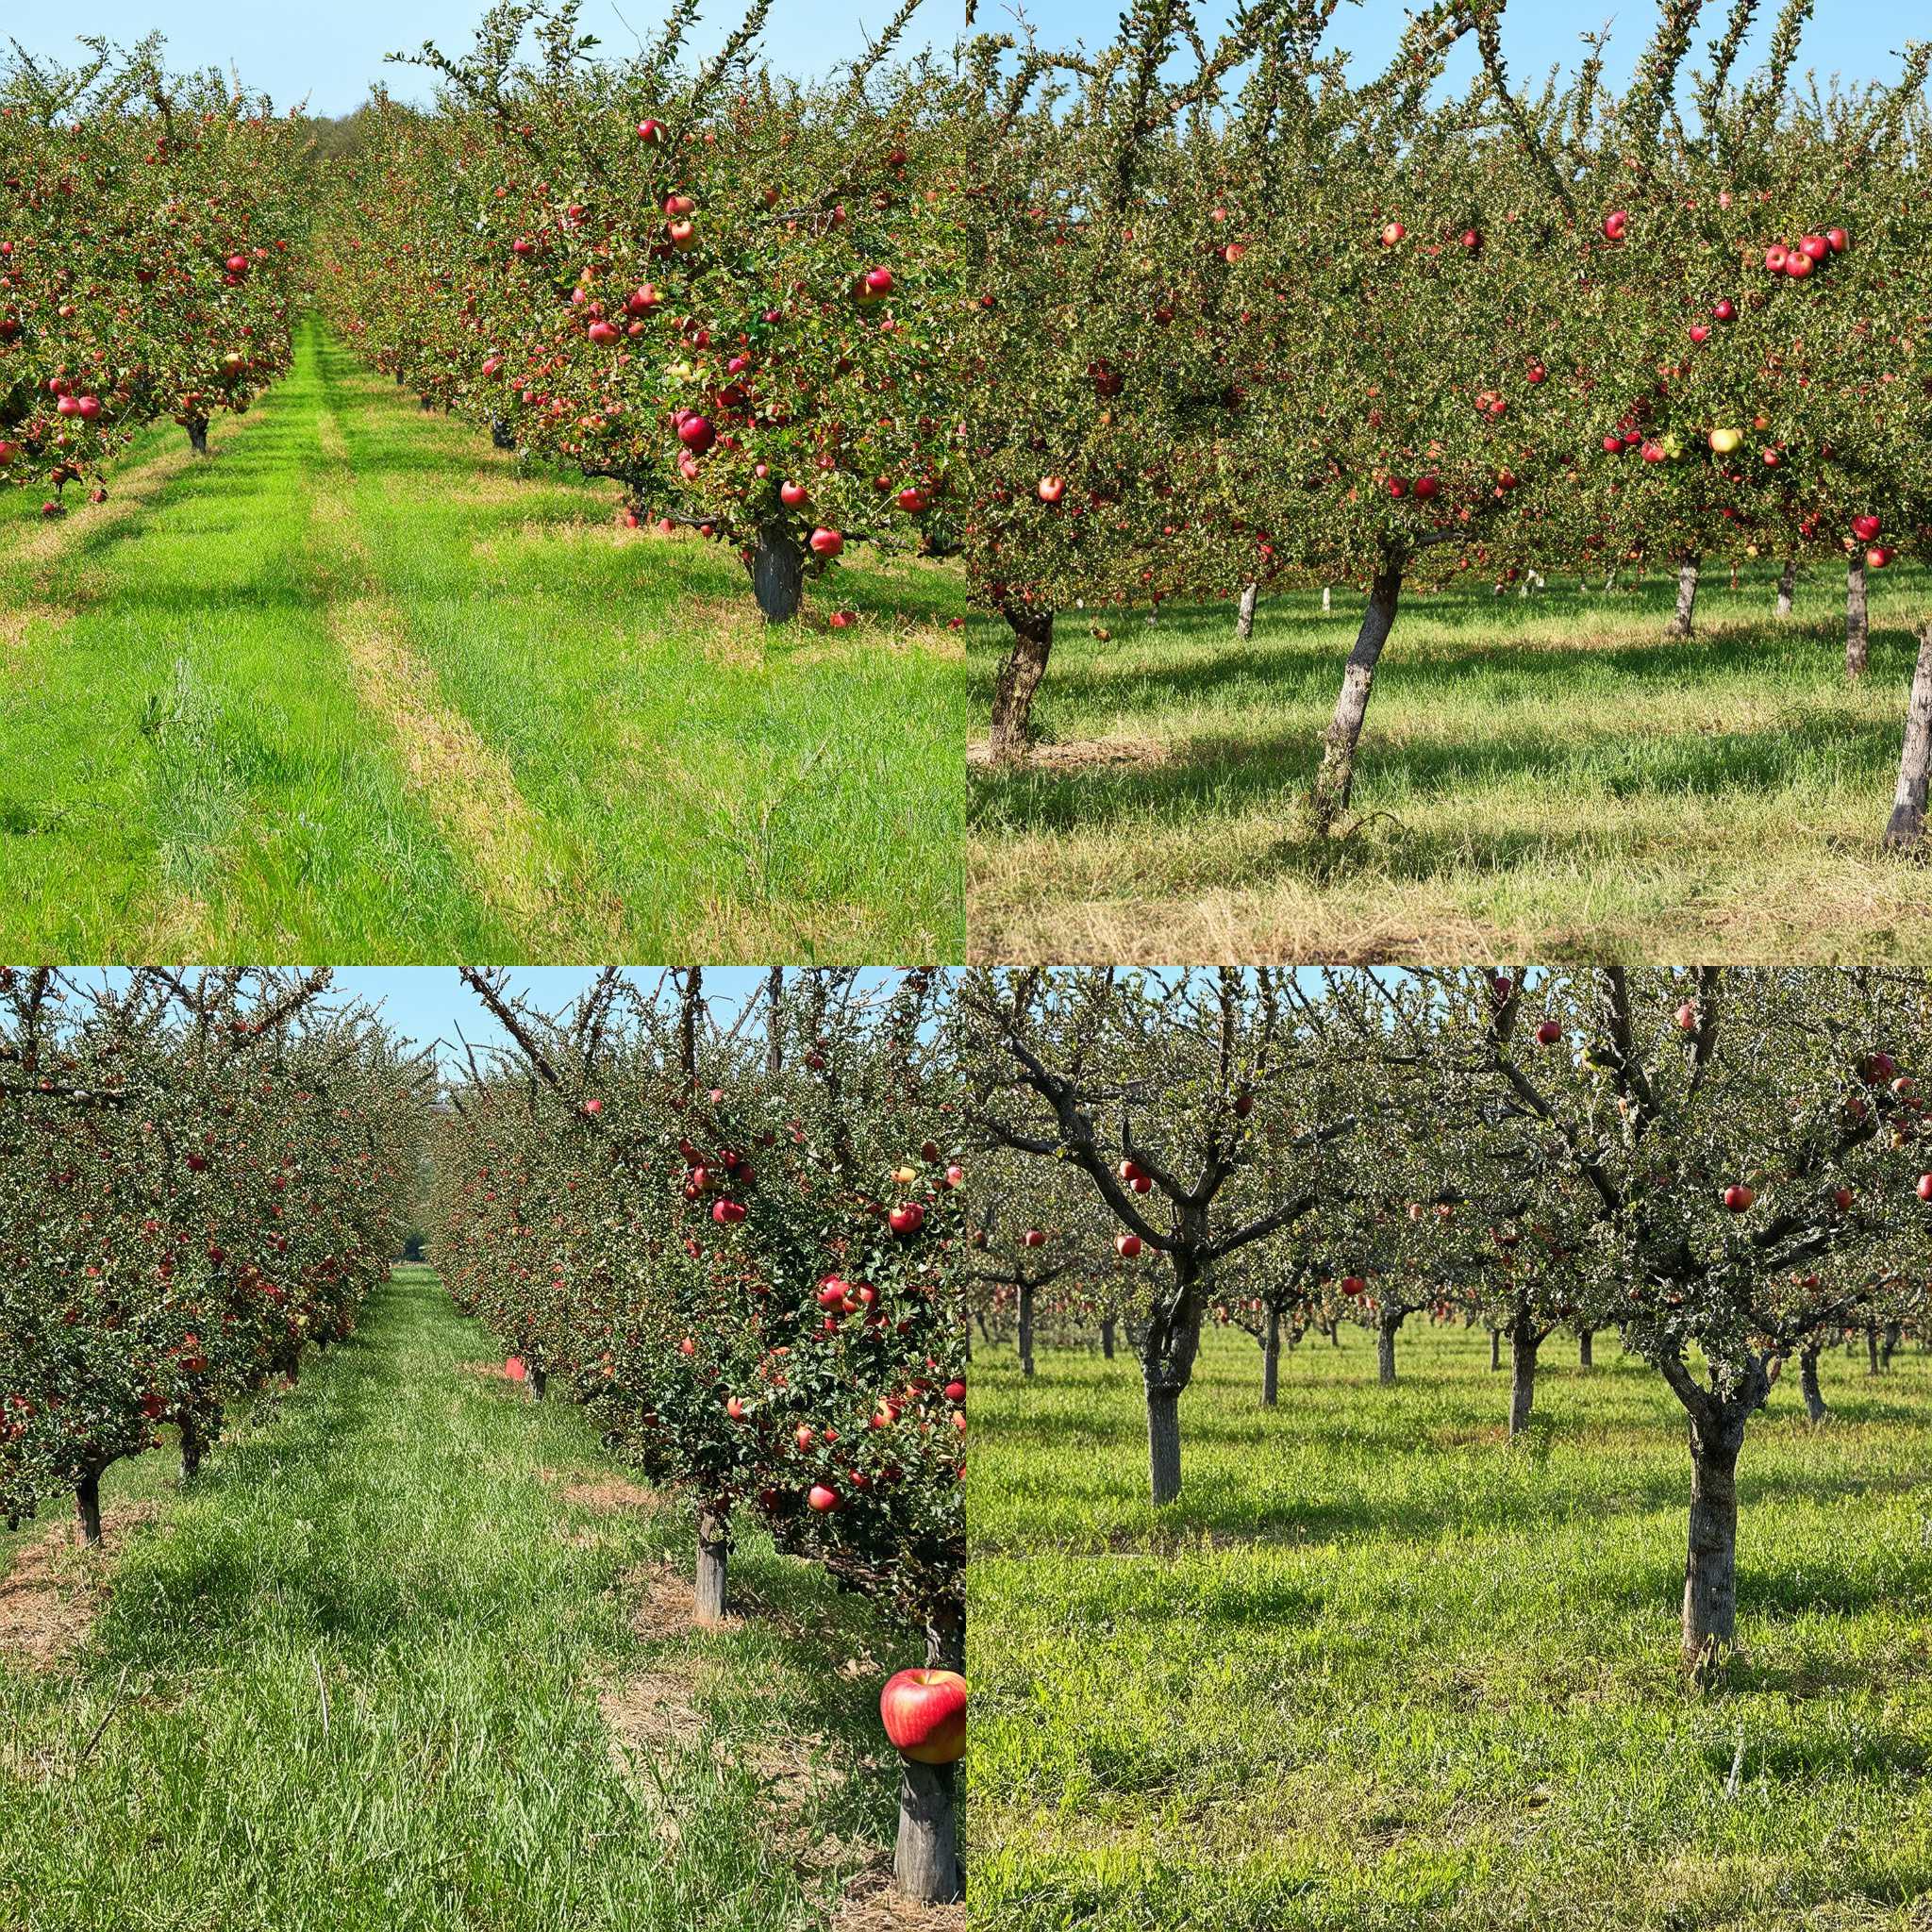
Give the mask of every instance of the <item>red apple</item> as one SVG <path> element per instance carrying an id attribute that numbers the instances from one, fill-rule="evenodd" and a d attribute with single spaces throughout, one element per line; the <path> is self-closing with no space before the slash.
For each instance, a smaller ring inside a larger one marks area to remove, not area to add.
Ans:
<path id="1" fill-rule="evenodd" d="M 1057 475 L 1046 475 L 1040 479 L 1036 491 L 1041 501 L 1048 505 L 1057 504 L 1061 498 L 1066 488 L 1064 478 Z"/>
<path id="2" fill-rule="evenodd" d="M 924 1208 L 921 1203 L 909 1202 L 896 1207 L 889 1212 L 888 1220 L 892 1233 L 897 1236 L 909 1236 L 919 1232 L 924 1221 Z"/>
<path id="3" fill-rule="evenodd" d="M 813 530 L 808 541 L 809 547 L 816 556 L 828 558 L 838 556 L 842 549 L 844 541 L 841 533 L 824 527 Z"/>
<path id="4" fill-rule="evenodd" d="M 1557 1044 L 1562 1038 L 1562 1029 L 1559 1024 L 1553 1020 L 1543 1020 L 1535 1029 L 1535 1040 L 1541 1045 L 1547 1047 Z"/>
<path id="5" fill-rule="evenodd" d="M 888 1738 L 904 1757 L 921 1763 L 944 1764 L 958 1760 L 965 1746 L 968 1687 L 964 1676 L 947 1670 L 908 1669 L 897 1673 L 887 1681 L 880 1698 L 881 1716 Z"/>
<path id="6" fill-rule="evenodd" d="M 1123 1258 L 1130 1259 L 1138 1257 L 1141 1251 L 1142 1243 L 1139 1235 L 1124 1233 L 1116 1237 L 1114 1243 L 1117 1254 Z"/>
<path id="7" fill-rule="evenodd" d="M 1602 231 L 1606 238 L 1612 242 L 1621 242 L 1626 234 L 1628 222 L 1627 211 L 1616 210 L 1607 215 L 1602 222 Z"/>
<path id="8" fill-rule="evenodd" d="M 1724 1206 L 1732 1213 L 1742 1213 L 1752 1206 L 1756 1198 L 1755 1191 L 1748 1185 L 1733 1184 L 1724 1190 L 1723 1199 Z"/>
<path id="9" fill-rule="evenodd" d="M 807 1503 L 811 1509 L 820 1513 L 830 1513 L 839 1507 L 840 1497 L 836 1491 L 824 1484 L 813 1484 L 808 1492 Z"/>

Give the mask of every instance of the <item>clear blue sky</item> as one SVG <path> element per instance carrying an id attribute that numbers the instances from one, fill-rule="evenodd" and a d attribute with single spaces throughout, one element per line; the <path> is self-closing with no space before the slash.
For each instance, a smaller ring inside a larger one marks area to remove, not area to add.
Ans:
<path id="1" fill-rule="evenodd" d="M 83 0 L 79 8 L 40 8 L 7 28 L 32 53 L 71 56 L 75 32 L 98 32 L 125 42 L 155 27 L 165 33 L 176 66 L 238 65 L 245 81 L 287 105 L 306 96 L 316 113 L 343 113 L 365 97 L 372 77 L 384 76 L 396 94 L 420 99 L 426 92 L 420 70 L 383 67 L 382 55 L 432 39 L 451 53 L 466 48 L 482 6 L 477 0 L 341 0 L 325 7 L 240 7 L 212 0 Z M 1503 23 L 1506 50 L 1518 81 L 1532 81 L 1554 62 L 1574 60 L 1580 25 L 1612 25 L 1612 72 L 1623 78 L 1647 36 L 1654 14 L 1652 0 L 1609 0 L 1578 11 L 1557 0 L 1514 0 Z M 1898 66 L 1893 55 L 1920 10 L 1873 0 L 1819 0 L 1802 58 L 1821 74 L 1857 80 L 1891 77 Z M 891 12 L 891 0 L 775 0 L 766 43 L 773 63 L 789 72 L 816 73 L 857 53 Z M 1385 58 L 1401 34 L 1407 11 L 1396 0 L 1362 0 L 1339 13 L 1333 41 L 1366 62 Z M 665 0 L 585 0 L 582 23 L 615 55 L 657 31 Z M 1120 11 L 1119 0 L 1064 0 L 1027 8 L 1046 41 L 1111 38 Z M 963 14 L 963 0 L 925 0 L 922 33 L 931 43 L 950 44 Z M 708 0 L 697 43 L 708 52 L 741 17 L 740 0 Z M 1722 29 L 1726 0 L 1709 0 L 1692 44 L 1699 50 Z M 996 30 L 1009 23 L 1011 0 L 980 0 L 978 27 Z M 1774 18 L 1777 0 L 1767 0 L 1763 14 Z"/>

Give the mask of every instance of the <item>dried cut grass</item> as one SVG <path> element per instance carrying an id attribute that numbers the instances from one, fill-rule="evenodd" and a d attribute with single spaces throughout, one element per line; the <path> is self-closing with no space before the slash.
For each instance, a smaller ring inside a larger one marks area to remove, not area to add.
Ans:
<path id="1" fill-rule="evenodd" d="M 98 1611 L 101 1588 L 76 1523 L 61 1522 L 20 1548 L 0 1582 L 0 1664 L 20 1662 L 38 1670 L 47 1670 L 87 1640 Z M 104 1546 L 111 1550 L 134 1528 L 151 1522 L 158 1514 L 157 1505 L 145 1503 L 109 1508 L 103 1515 Z"/>

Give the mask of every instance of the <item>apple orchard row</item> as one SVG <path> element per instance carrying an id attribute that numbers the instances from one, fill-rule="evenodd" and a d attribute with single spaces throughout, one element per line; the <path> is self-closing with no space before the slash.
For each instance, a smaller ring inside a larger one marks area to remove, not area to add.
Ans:
<path id="1" fill-rule="evenodd" d="M 1557 570 L 1674 569 L 1687 629 L 1705 558 L 1835 560 L 1847 571 L 1848 669 L 1863 668 L 1863 574 L 1922 550 L 1930 522 L 1922 450 L 1931 419 L 1932 200 L 1921 189 L 1926 46 L 1889 83 L 1813 94 L 1790 34 L 1746 69 L 1751 7 L 1735 9 L 1702 71 L 1686 69 L 1690 0 L 1661 0 L 1650 43 L 1621 93 L 1592 58 L 1547 92 L 1514 86 L 1504 9 L 1426 8 L 1384 70 L 1346 70 L 1309 45 L 1296 8 L 1257 8 L 1216 42 L 1184 7 L 1134 8 L 1103 49 L 1063 54 L 1024 30 L 906 55 L 909 6 L 854 71 L 794 85 L 760 64 L 756 19 L 712 60 L 691 56 L 680 18 L 633 60 L 592 58 L 568 0 L 491 13 L 461 59 L 424 49 L 438 96 L 427 111 L 379 99 L 350 159 L 303 170 L 301 125 L 154 71 L 153 56 L 71 77 L 15 68 L 5 99 L 0 475 L 79 478 L 134 421 L 236 405 L 286 359 L 291 243 L 324 313 L 373 364 L 517 450 L 617 484 L 628 521 L 695 528 L 740 552 L 765 614 L 781 621 L 853 545 L 961 558 L 975 603 L 1011 627 L 991 720 L 995 750 L 1021 753 L 1058 620 L 1106 632 L 1109 608 L 1317 583 L 1362 586 L 1369 609 L 1307 806 L 1319 829 L 1347 808 L 1376 663 L 1407 591 Z"/>
<path id="2" fill-rule="evenodd" d="M 308 132 L 299 120 L 275 117 L 265 100 L 235 92 L 219 74 L 170 76 L 146 42 L 127 57 L 101 51 L 72 71 L 20 56 L 0 65 L 0 484 L 46 489 L 43 514 L 59 516 L 69 486 L 87 486 L 96 502 L 106 494 L 101 469 L 145 425 L 173 419 L 204 454 L 210 418 L 242 410 L 290 365 L 290 320 L 306 255 Z"/>
<path id="3" fill-rule="evenodd" d="M 1693 1478 L 1682 1646 L 1693 1669 L 1712 1668 L 1734 1644 L 1736 1471 L 1750 1423 L 1793 1359 L 1818 1421 L 1817 1355 L 1850 1330 L 1924 1333 L 1932 1219 L 1932 1121 L 1917 1071 L 1932 1067 L 1932 983 L 1922 971 L 1540 969 L 1411 973 L 969 971 L 954 1022 L 969 1134 L 989 1149 L 968 1220 L 966 1290 L 984 1334 L 1013 1334 L 1030 1362 L 1037 1324 L 1127 1340 L 1144 1374 L 1154 1501 L 1181 1497 L 1181 1408 L 1207 1323 L 1240 1320 L 1263 1341 L 1268 1395 L 1282 1338 L 1352 1319 L 1375 1331 L 1384 1381 L 1393 1380 L 1395 1333 L 1410 1315 L 1478 1320 L 1511 1350 L 1511 1435 L 1529 1422 L 1540 1348 L 1557 1329 L 1612 1331 L 1670 1387 L 1689 1420 Z"/>

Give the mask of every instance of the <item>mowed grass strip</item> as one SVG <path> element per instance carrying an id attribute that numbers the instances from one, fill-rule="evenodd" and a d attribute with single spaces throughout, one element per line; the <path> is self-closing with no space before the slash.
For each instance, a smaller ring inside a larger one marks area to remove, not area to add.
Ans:
<path id="1" fill-rule="evenodd" d="M 799 1932 L 827 1924 L 855 1874 L 877 1872 L 897 1792 L 876 1728 L 879 1628 L 815 1574 L 750 1537 L 733 1561 L 745 1616 L 718 1634 L 687 1629 L 689 1521 L 613 1471 L 575 1407 L 532 1404 L 478 1357 L 483 1331 L 458 1319 L 430 1271 L 404 1268 L 372 1302 L 360 1332 L 211 1457 L 192 1491 L 180 1492 L 159 1452 L 110 1474 L 107 1554 L 62 1553 L 61 1574 L 95 1612 L 90 1635 L 53 1658 L 0 1650 L 0 1924 L 31 1932 L 436 1932 L 448 1928 Z M 0 1579 L 53 1531 L 45 1523 L 0 1539 Z"/>
<path id="2" fill-rule="evenodd" d="M 508 955 L 509 936 L 482 904 L 362 710 L 330 624 L 327 560 L 316 553 L 310 506 L 319 479 L 320 387 L 313 352 L 244 422 L 222 427 L 211 461 L 188 459 L 180 430 L 154 431 L 117 477 L 108 505 L 78 510 L 43 539 L 16 494 L 3 507 L 23 544 L 0 548 L 0 608 L 39 609 L 0 657 L 0 933 L 10 955 L 113 960 L 142 957 L 391 959 Z"/>
<path id="3" fill-rule="evenodd" d="M 130 454 L 108 503 L 43 527 L 20 491 L 0 500 L 0 934 L 16 956 L 547 959 L 606 955 L 865 961 L 963 956 L 962 646 L 948 624 L 965 599 L 956 569 L 867 558 L 820 590 L 798 626 L 770 633 L 758 622 L 742 569 L 717 546 L 619 530 L 612 486 L 525 474 L 468 427 L 429 414 L 308 326 L 291 377 L 221 438 L 215 461 L 192 465 L 158 429 Z M 849 630 L 824 625 L 834 595 L 857 614 Z"/>
<path id="4" fill-rule="evenodd" d="M 1774 617 L 1775 568 L 1711 572 L 1700 593 L 1695 638 L 1664 642 L 1674 581 L 1558 577 L 1528 599 L 1479 591 L 1418 594 L 1405 606 L 1376 677 L 1346 838 L 1316 846 L 1298 819 L 1359 615 L 1359 595 L 1339 587 L 1326 618 L 1316 591 L 1264 600 L 1249 644 L 1235 641 L 1231 606 L 1105 614 L 1106 642 L 1077 612 L 1063 617 L 1037 712 L 1047 753 L 1032 770 L 974 770 L 969 890 L 974 957 L 1013 960 L 1452 959 L 1500 954 L 1820 962 L 1931 955 L 1928 874 L 1878 850 L 1894 784 L 1917 625 L 1932 613 L 1932 574 L 1899 566 L 1872 575 L 1871 669 L 1854 688 L 1843 676 L 1843 571 L 1821 564 L 1801 575 L 1793 618 Z M 973 715 L 980 736 L 1003 639 L 983 624 L 973 630 Z"/>
<path id="5" fill-rule="evenodd" d="M 1259 1407 L 1260 1350 L 1239 1332 L 1213 1331 L 1181 1409 L 1185 1491 L 1158 1515 L 1146 1501 L 1144 1410 L 1135 1363 L 1047 1349 L 1028 1385 L 1005 1348 L 977 1361 L 970 1504 L 974 1923 L 1024 1932 L 1917 1932 L 1932 1874 L 1932 1355 L 1906 1352 L 1881 1379 L 1836 1351 L 1823 1364 L 1830 1424 L 1807 1427 L 1792 1374 L 1751 1429 L 1740 1466 L 1740 1633 L 1745 1654 L 1725 1693 L 1699 1697 L 1683 1688 L 1675 1660 L 1690 1470 L 1681 1412 L 1656 1374 L 1599 1335 L 1593 1371 L 1576 1369 L 1574 1339 L 1549 1342 L 1529 1438 L 1506 1444 L 1507 1374 L 1491 1373 L 1485 1335 L 1409 1324 L 1398 1342 L 1399 1386 L 1377 1388 L 1372 1336 L 1307 1341 L 1283 1360 L 1279 1407 Z"/>
<path id="6" fill-rule="evenodd" d="M 508 930 L 518 958 L 550 958 L 571 953 L 616 957 L 623 936 L 590 882 L 591 861 L 559 829 L 544 825 L 521 796 L 506 759 L 484 741 L 466 719 L 439 704 L 428 669 L 410 652 L 404 611 L 378 585 L 351 505 L 355 481 L 338 415 L 326 404 L 318 414 L 318 438 L 325 467 L 312 506 L 319 544 L 332 553 L 342 582 L 329 608 L 329 622 L 364 708 L 388 731 L 413 790 L 453 847 L 464 854 L 477 891 Z"/>
<path id="7" fill-rule="evenodd" d="M 619 527 L 616 487 L 528 473 L 462 423 L 420 411 L 413 397 L 325 343 L 319 354 L 356 481 L 352 499 L 375 581 L 404 620 L 408 651 L 431 673 L 439 704 L 463 718 L 506 762 L 522 798 L 596 858 L 596 892 L 623 924 L 634 958 L 879 959 L 959 958 L 963 950 L 963 646 L 947 623 L 966 608 L 957 570 L 853 551 L 854 565 L 812 591 L 797 625 L 768 630 L 758 620 L 743 568 L 723 546 Z M 853 629 L 831 631 L 824 622 L 835 599 L 858 618 Z"/>

